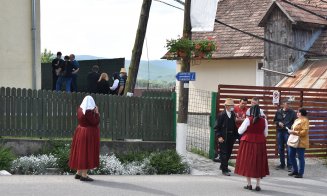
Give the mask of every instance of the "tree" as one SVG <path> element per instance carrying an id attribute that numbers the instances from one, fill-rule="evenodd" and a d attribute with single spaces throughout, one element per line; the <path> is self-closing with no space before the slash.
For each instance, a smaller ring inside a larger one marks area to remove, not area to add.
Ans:
<path id="1" fill-rule="evenodd" d="M 149 17 L 150 9 L 152 1 L 153 0 L 143 0 L 143 2 L 139 19 L 139 22 L 137 31 L 135 39 L 134 47 L 133 47 L 131 60 L 129 68 L 128 77 L 126 84 L 126 89 L 125 87 L 124 93 L 126 96 L 127 92 L 134 92 L 135 85 L 136 83 L 139 66 L 142 53 L 143 46 L 146 33 L 147 25 Z"/>
<path id="2" fill-rule="evenodd" d="M 49 52 L 45 47 L 44 52 L 41 53 L 41 63 L 51 63 L 54 58 L 54 54 L 49 50 Z"/>

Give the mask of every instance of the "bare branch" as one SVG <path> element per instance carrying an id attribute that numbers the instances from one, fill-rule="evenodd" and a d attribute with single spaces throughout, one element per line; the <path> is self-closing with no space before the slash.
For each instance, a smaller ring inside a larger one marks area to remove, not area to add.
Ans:
<path id="1" fill-rule="evenodd" d="M 174 0 L 174 1 L 179 3 L 184 6 L 185 4 L 186 3 L 180 0 Z"/>

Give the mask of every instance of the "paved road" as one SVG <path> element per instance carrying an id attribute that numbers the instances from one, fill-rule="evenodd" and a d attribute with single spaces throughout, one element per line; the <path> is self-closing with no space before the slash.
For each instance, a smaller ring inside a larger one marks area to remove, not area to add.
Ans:
<path id="1" fill-rule="evenodd" d="M 75 179 L 71 176 L 0 176 L 0 196 L 63 196 L 70 195 L 78 196 L 127 195 L 135 196 L 156 195 L 174 196 L 180 195 L 187 196 L 226 195 L 230 196 L 235 195 L 258 195 L 259 192 L 245 190 L 242 188 L 245 182 L 244 178 L 237 176 L 226 177 L 224 176 L 194 176 L 187 175 L 183 176 L 92 176 L 97 180 L 93 182 L 81 182 Z M 298 179 L 287 177 L 268 177 L 263 180 L 262 187 L 263 191 L 260 192 L 260 195 L 284 195 L 292 196 L 303 195 L 307 196 L 320 195 L 326 195 L 327 189 L 327 181 L 326 177 L 318 177 Z"/>

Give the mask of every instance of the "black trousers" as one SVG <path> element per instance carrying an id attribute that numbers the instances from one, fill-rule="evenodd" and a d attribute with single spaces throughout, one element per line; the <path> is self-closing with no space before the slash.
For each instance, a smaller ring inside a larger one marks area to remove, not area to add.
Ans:
<path id="1" fill-rule="evenodd" d="M 227 141 L 226 138 L 224 142 L 219 144 L 220 150 L 220 154 L 221 162 L 220 169 L 224 172 L 228 172 L 228 163 L 231 156 L 234 144 L 236 139 L 234 135 L 235 134 L 227 134 Z"/>
<path id="2" fill-rule="evenodd" d="M 58 76 L 54 73 L 52 73 L 52 90 L 55 91 L 56 89 L 56 85 L 58 78 Z"/>

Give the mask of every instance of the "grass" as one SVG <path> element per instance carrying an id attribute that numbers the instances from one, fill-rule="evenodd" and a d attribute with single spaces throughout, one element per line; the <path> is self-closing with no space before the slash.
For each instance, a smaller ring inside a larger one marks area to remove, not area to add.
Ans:
<path id="1" fill-rule="evenodd" d="M 209 158 L 209 154 L 205 152 L 204 151 L 194 147 L 192 147 L 191 150 L 192 153 L 197 154 L 204 157 Z"/>

